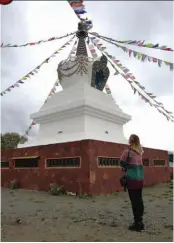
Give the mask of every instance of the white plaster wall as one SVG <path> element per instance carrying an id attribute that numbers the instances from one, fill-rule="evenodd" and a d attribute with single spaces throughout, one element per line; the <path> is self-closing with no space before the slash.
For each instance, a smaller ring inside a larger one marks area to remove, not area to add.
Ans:
<path id="1" fill-rule="evenodd" d="M 98 108 L 102 108 L 107 111 L 111 111 L 123 114 L 122 110 L 119 107 L 112 98 L 112 97 L 80 81 L 79 80 L 77 84 L 72 87 L 70 87 L 67 89 L 57 93 L 49 99 L 47 103 L 43 105 L 41 109 L 40 110 L 40 115 L 42 112 L 46 114 L 50 113 L 48 112 L 52 113 L 51 109 L 55 108 L 61 110 L 69 108 L 73 106 L 77 106 L 83 103 L 89 104 L 90 103 L 98 109 Z"/>
<path id="2" fill-rule="evenodd" d="M 85 131 L 85 117 L 82 115 L 76 117 L 72 117 L 69 119 L 61 119 L 57 121 L 54 121 L 50 123 L 41 124 L 40 127 L 39 137 L 40 136 L 56 136 L 62 134 L 62 136 L 67 136 L 67 134 L 78 133 L 84 133 Z M 62 131 L 62 133 L 58 133 L 61 131 Z"/>
<path id="3" fill-rule="evenodd" d="M 91 139 L 103 141 L 115 142 L 125 144 L 127 144 L 127 141 L 123 134 L 123 126 L 115 123 L 104 120 L 102 120 L 99 118 L 84 114 L 73 117 L 70 119 L 63 119 L 49 123 L 41 124 L 40 127 L 40 131 L 38 136 L 24 145 L 19 146 L 22 147 L 26 147 L 31 146 L 51 144 L 58 143 L 83 140 L 87 139 Z M 108 130 L 108 134 L 104 133 Z M 57 132 L 62 131 L 62 134 Z"/>
<path id="4" fill-rule="evenodd" d="M 92 116 L 86 115 L 85 120 L 85 124 L 86 138 L 89 139 L 95 139 L 105 141 L 115 142 L 120 143 L 127 143 L 127 139 L 124 136 L 123 130 L 123 126 L 106 120 L 102 120 Z M 108 133 L 105 132 L 107 131 Z"/>
<path id="5" fill-rule="evenodd" d="M 111 141 L 120 142 L 125 140 L 124 136 L 123 135 L 123 129 L 122 125 L 115 124 L 115 123 L 104 120 L 102 120 L 99 118 L 83 114 L 83 115 L 75 117 L 73 117 L 70 119 L 60 119 L 62 120 L 52 122 L 48 124 L 41 124 L 40 127 L 39 137 L 56 137 L 57 140 L 60 136 L 62 142 L 62 137 L 65 137 L 65 140 L 69 139 L 73 136 L 73 140 L 79 139 L 77 134 L 80 134 L 80 139 L 83 134 L 83 139 L 92 139 L 103 140 L 107 139 L 108 142 L 109 138 Z M 104 133 L 108 130 L 108 134 Z M 58 132 L 61 131 L 61 133 Z"/>

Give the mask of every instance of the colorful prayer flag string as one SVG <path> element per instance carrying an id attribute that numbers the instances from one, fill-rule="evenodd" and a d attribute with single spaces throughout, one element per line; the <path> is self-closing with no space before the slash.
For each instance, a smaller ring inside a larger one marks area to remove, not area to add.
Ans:
<path id="1" fill-rule="evenodd" d="M 111 96 L 114 101 L 115 101 L 112 95 L 111 89 L 109 87 L 107 83 L 105 86 L 105 90 L 107 94 L 107 95 Z"/>
<path id="2" fill-rule="evenodd" d="M 75 34 L 73 37 L 64 44 L 56 51 L 49 57 L 45 60 L 39 65 L 34 69 L 28 73 L 22 78 L 12 85 L 8 87 L 8 88 L 1 92 L 1 96 L 5 95 L 8 92 L 6 91 L 10 92 L 13 88 L 18 87 L 19 87 L 20 84 L 24 84 L 25 81 L 32 76 L 36 74 L 43 64 L 48 63 L 50 59 L 54 57 L 58 54 L 66 47 L 70 44 L 75 37 Z"/>
<path id="3" fill-rule="evenodd" d="M 174 121 L 173 113 L 166 110 L 161 102 L 155 101 L 157 100 L 153 99 L 157 97 L 152 94 L 145 91 L 145 87 L 142 86 L 136 79 L 132 73 L 129 73 L 130 71 L 120 63 L 121 62 L 114 57 L 115 56 L 110 55 L 105 51 L 103 51 L 101 50 L 102 44 L 97 43 L 99 42 L 98 40 L 94 42 L 93 38 L 92 41 L 94 44 L 98 49 L 100 51 L 108 58 L 108 60 L 113 68 L 115 69 L 116 73 L 117 74 L 121 74 L 122 77 L 129 83 L 131 87 L 134 91 L 134 95 L 137 92 L 143 100 L 150 104 L 150 105 L 155 107 L 158 111 L 166 117 L 169 122 L 170 119 L 173 123 Z M 124 74 L 117 69 L 116 66 L 124 72 Z M 137 85 L 140 90 L 140 91 L 136 88 Z M 143 91 L 145 94 L 144 96 L 142 93 Z M 155 103 L 153 103 L 150 101 L 151 100 Z M 145 95 L 148 97 L 147 99 L 145 96 Z M 149 101 L 149 97 L 150 99 Z M 129 80 L 130 79 L 132 80 Z"/>
<path id="4" fill-rule="evenodd" d="M 70 36 L 75 34 L 77 32 L 73 32 L 71 33 L 70 33 L 60 37 L 52 37 L 48 39 L 44 40 L 41 40 L 36 42 L 32 42 L 24 44 L 19 44 L 21 45 L 15 44 L 3 44 L 2 42 L 1 47 L 1 48 L 16 47 L 21 47 L 30 46 L 34 46 L 38 44 L 42 44 L 43 43 L 52 41 L 62 39 Z"/>
<path id="5" fill-rule="evenodd" d="M 24 135 L 22 135 L 19 143 L 22 144 L 23 144 L 28 141 L 27 135 L 28 137 L 29 132 L 32 128 L 33 125 L 37 125 L 36 124 L 33 120 L 32 122 L 28 128 L 25 132 Z M 50 91 L 45 101 L 44 100 L 44 104 L 48 102 L 48 101 L 51 97 L 53 95 L 56 93 L 56 89 L 58 85 L 59 87 L 59 80 L 57 79 Z M 69 56 L 73 55 L 73 53 L 74 55 L 77 48 L 75 47 L 77 44 L 77 40 L 75 41 Z"/>
<path id="6" fill-rule="evenodd" d="M 106 38 L 100 37 L 99 38 L 101 39 L 116 46 L 116 47 L 121 48 L 126 54 L 127 52 L 130 58 L 133 53 L 133 57 L 137 59 L 143 61 L 141 62 L 145 62 L 146 60 L 150 62 L 157 63 L 160 68 L 161 66 L 162 65 L 160 64 L 165 63 L 165 65 L 169 66 L 171 72 L 172 70 L 173 72 L 173 66 L 174 64 L 170 62 L 156 58 L 139 52 L 135 51 L 131 49 L 129 49 L 124 46 L 118 45 L 118 44 L 111 41 L 112 40 L 107 40 Z M 92 37 L 95 38 L 97 37 Z"/>
<path id="7" fill-rule="evenodd" d="M 95 47 L 91 41 L 90 38 L 88 38 L 87 43 L 87 45 L 91 54 L 92 57 L 95 61 L 98 57 L 98 55 L 96 51 Z"/>
<path id="8" fill-rule="evenodd" d="M 28 137 L 27 139 L 30 130 L 31 130 L 34 125 L 36 125 L 35 121 L 32 121 L 30 125 L 23 135 L 22 135 L 20 139 L 19 144 L 23 144 L 28 141 Z M 44 103 L 44 104 L 47 103 L 48 99 L 53 95 L 54 95 L 56 91 L 56 87 L 59 86 L 59 80 L 57 79 L 50 91 Z"/>
<path id="9" fill-rule="evenodd" d="M 81 21 L 86 23 L 88 25 L 88 29 L 91 29 L 93 26 L 92 21 L 90 20 L 86 17 L 82 17 L 86 12 L 87 14 L 85 7 L 83 3 L 83 0 L 66 0 L 70 3 L 69 4 L 74 11 L 77 16 Z"/>
<path id="10" fill-rule="evenodd" d="M 101 39 L 101 37 L 115 42 L 123 44 L 132 45 L 140 47 L 144 47 L 149 48 L 157 49 L 165 51 L 173 51 L 173 49 L 171 48 L 169 48 L 165 45 L 159 46 L 159 44 L 154 44 L 150 43 L 144 44 L 145 41 L 144 40 L 142 41 L 131 40 L 121 41 L 111 38 L 106 37 L 98 34 L 99 33 L 93 32 L 89 33 L 92 34 L 96 36 L 96 37 L 100 37 Z"/>
<path id="11" fill-rule="evenodd" d="M 89 37 L 87 42 L 89 50 L 94 60 L 98 57 L 95 47 L 91 41 Z M 109 94 L 112 98 L 114 101 L 111 90 L 108 85 L 107 83 L 105 86 L 105 90 L 108 96 Z"/>
<path id="12" fill-rule="evenodd" d="M 76 39 L 70 52 L 69 57 L 75 55 L 77 50 L 77 46 L 78 42 L 77 39 Z"/>

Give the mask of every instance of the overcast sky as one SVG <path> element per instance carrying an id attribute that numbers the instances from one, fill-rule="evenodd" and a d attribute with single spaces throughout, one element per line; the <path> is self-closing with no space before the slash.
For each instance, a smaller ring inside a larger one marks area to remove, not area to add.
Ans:
<path id="1" fill-rule="evenodd" d="M 103 35 L 120 40 L 145 40 L 154 44 L 158 43 L 162 45 L 173 47 L 173 31 L 174 27 L 173 16 L 173 1 L 156 1 L 152 2 L 148 1 L 137 1 L 133 2 L 129 1 L 100 1 L 86 1 L 85 4 L 89 17 L 91 17 L 94 25 L 93 30 Z M 31 1 L 18 1 L 6 6 L 1 6 L 1 39 L 3 43 L 20 44 L 49 38 L 55 36 L 60 36 L 77 30 L 78 19 L 66 1 L 47 1 L 43 2 Z M 140 136 L 143 146 L 170 150 L 174 150 L 174 125 L 166 120 L 158 111 L 142 101 L 138 95 L 134 95 L 128 83 L 121 77 L 111 75 L 108 84 L 117 103 L 123 110 L 132 116 L 132 120 L 124 128 L 125 136 L 128 138 L 131 133 L 135 133 Z M 30 114 L 38 111 L 42 105 L 57 78 L 57 74 L 56 69 L 59 62 L 67 57 L 71 48 L 69 47 L 47 64 L 40 69 L 39 73 L 27 81 L 18 88 L 14 89 L 9 93 L 1 98 L 1 128 L 2 132 L 12 131 L 22 133 L 26 130 L 30 123 Z M 157 95 L 159 102 L 160 99 L 168 110 L 174 111 L 173 104 L 174 100 L 173 79 L 173 73 L 169 71 L 168 67 L 163 66 L 160 68 L 155 64 L 147 62 L 143 63 L 133 58 L 129 58 L 126 53 L 112 45 L 102 41 L 108 48 L 108 52 L 121 60 L 122 64 L 129 68 L 136 77 L 139 82 L 146 87 L 147 91 Z M 3 90 L 17 81 L 38 65 L 60 47 L 68 38 L 65 39 L 30 47 L 12 48 L 5 48 L 1 50 L 1 90 Z M 172 53 L 157 50 L 142 48 L 138 51 L 173 62 L 173 58 Z M 30 136 L 36 133 L 36 127 L 31 131 Z M 131 49 L 138 50 L 135 46 Z"/>

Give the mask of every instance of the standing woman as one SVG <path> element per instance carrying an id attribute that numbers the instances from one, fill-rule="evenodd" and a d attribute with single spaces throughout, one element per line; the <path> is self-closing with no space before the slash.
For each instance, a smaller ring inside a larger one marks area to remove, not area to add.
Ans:
<path id="1" fill-rule="evenodd" d="M 144 230 L 143 218 L 144 208 L 142 197 L 142 193 L 144 176 L 142 158 L 143 151 L 141 146 L 139 136 L 132 134 L 129 139 L 129 143 L 130 147 L 124 151 L 120 159 L 120 165 L 125 171 L 126 169 L 127 184 L 126 188 L 127 187 L 130 200 L 132 205 L 132 209 L 134 217 L 134 222 L 130 227 L 129 225 L 129 230 L 138 231 Z"/>

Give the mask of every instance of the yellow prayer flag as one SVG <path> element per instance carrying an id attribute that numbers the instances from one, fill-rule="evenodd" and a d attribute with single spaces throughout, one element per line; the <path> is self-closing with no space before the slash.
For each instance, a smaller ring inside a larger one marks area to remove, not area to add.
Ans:
<path id="1" fill-rule="evenodd" d="M 153 47 L 153 44 L 149 43 L 147 44 L 143 45 L 146 47 Z"/>
<path id="2" fill-rule="evenodd" d="M 153 105 L 149 99 L 149 104 L 152 106 Z"/>
<path id="3" fill-rule="evenodd" d="M 140 53 L 138 53 L 138 60 L 140 60 L 142 56 L 142 54 Z"/>
<path id="4" fill-rule="evenodd" d="M 133 41 L 131 40 L 126 40 L 128 41 L 124 41 L 124 43 L 128 43 Z"/>

